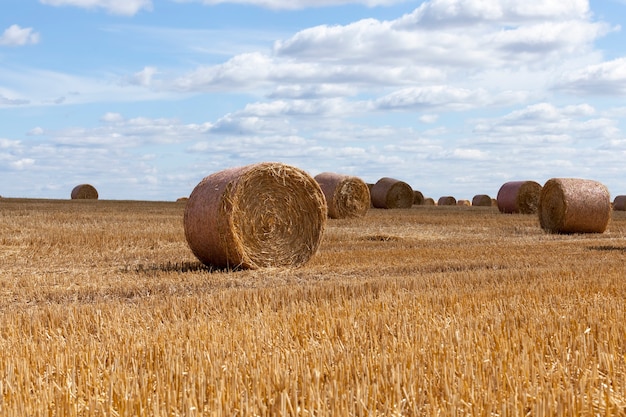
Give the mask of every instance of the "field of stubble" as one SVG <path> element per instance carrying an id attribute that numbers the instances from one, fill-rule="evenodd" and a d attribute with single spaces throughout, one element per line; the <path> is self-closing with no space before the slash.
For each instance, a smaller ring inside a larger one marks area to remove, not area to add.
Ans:
<path id="1" fill-rule="evenodd" d="M 615 211 L 606 233 L 583 235 L 545 235 L 535 215 L 501 215 L 496 208 L 423 207 L 401 210 L 371 210 L 364 219 L 329 220 L 319 252 L 300 270 L 217 271 L 201 266 L 186 245 L 182 223 L 184 204 L 169 202 L 76 201 L 0 199 L 0 416 L 281 416 L 425 416 L 626 415 L 626 214 Z"/>

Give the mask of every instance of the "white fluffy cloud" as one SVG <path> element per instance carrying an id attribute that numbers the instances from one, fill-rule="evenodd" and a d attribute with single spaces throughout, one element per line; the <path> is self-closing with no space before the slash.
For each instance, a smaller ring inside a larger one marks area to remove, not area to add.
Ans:
<path id="1" fill-rule="evenodd" d="M 626 58 L 622 57 L 614 60 L 592 65 L 564 74 L 561 80 L 557 83 L 556 88 L 575 94 L 621 96 L 626 95 Z"/>
<path id="2" fill-rule="evenodd" d="M 335 6 L 350 4 L 361 4 L 369 7 L 382 6 L 387 6 L 408 1 L 406 0 L 174 0 L 180 2 L 189 2 L 193 1 L 200 2 L 206 5 L 214 5 L 227 3 L 249 5 L 278 10 L 279 9 L 292 10 L 318 7 Z"/>
<path id="3" fill-rule="evenodd" d="M 53 6 L 73 6 L 88 9 L 102 9 L 112 14 L 131 16 L 136 14 L 141 10 L 152 10 L 152 0 L 38 0 L 43 4 Z"/>
<path id="4" fill-rule="evenodd" d="M 4 31 L 0 37 L 0 45 L 5 46 L 21 46 L 29 44 L 37 44 L 40 39 L 40 35 L 31 28 L 23 28 L 15 24 L 4 30 Z"/>

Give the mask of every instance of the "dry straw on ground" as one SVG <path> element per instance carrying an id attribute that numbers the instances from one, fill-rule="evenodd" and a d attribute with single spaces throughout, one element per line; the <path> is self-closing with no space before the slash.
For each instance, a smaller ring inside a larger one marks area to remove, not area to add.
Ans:
<path id="1" fill-rule="evenodd" d="M 206 177 L 194 188 L 185 207 L 184 220 L 185 235 L 189 246 L 198 259 L 208 265 L 219 267 L 237 267 L 253 269 L 265 267 L 297 267 L 303 265 L 316 253 L 321 240 L 327 216 L 327 208 L 324 196 L 317 182 L 305 172 L 295 167 L 279 163 L 266 162 L 223 170 Z"/>
<path id="2" fill-rule="evenodd" d="M 609 222 L 611 211 L 609 190 L 602 183 L 592 180 L 573 178 L 552 178 L 545 183 L 540 194 L 538 210 L 541 227 L 546 231 L 552 233 L 603 233 L 606 229 Z"/>
<path id="3" fill-rule="evenodd" d="M 424 197 L 423 193 L 417 190 L 414 190 L 414 197 L 413 204 L 416 205 L 423 205 L 425 197 Z"/>
<path id="4" fill-rule="evenodd" d="M 613 210 L 620 211 L 626 211 L 626 195 L 619 195 L 615 197 L 613 204 Z"/>
<path id="5" fill-rule="evenodd" d="M 438 206 L 453 206 L 457 205 L 457 199 L 452 196 L 444 196 L 440 197 L 437 203 Z"/>
<path id="6" fill-rule="evenodd" d="M 489 195 L 483 194 L 478 194 L 473 197 L 472 202 L 472 206 L 492 206 L 492 199 Z"/>
<path id="7" fill-rule="evenodd" d="M 325 196 L 328 209 L 328 216 L 333 219 L 363 217 L 369 209 L 371 204 L 370 193 L 369 188 L 365 182 L 357 177 L 328 172 L 318 174 L 314 177 Z"/>
<path id="8" fill-rule="evenodd" d="M 538 202 L 541 191 L 541 185 L 534 181 L 513 181 L 503 184 L 498 192 L 497 199 L 497 204 L 501 213 L 510 213 L 533 214 L 537 213 Z"/>
<path id="9" fill-rule="evenodd" d="M 95 187 L 89 184 L 82 184 L 75 186 L 71 192 L 71 199 L 98 199 L 98 193 Z"/>
<path id="10" fill-rule="evenodd" d="M 386 209 L 403 208 L 411 208 L 414 200 L 414 195 L 412 187 L 408 183 L 389 177 L 383 177 L 376 182 L 370 189 L 373 207 Z"/>

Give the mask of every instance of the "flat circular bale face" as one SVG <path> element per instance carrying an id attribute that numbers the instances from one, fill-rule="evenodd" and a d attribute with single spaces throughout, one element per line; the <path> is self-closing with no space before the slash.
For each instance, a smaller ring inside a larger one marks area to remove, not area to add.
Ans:
<path id="1" fill-rule="evenodd" d="M 557 233 L 562 230 L 567 208 L 567 204 L 562 190 L 558 183 L 547 183 L 544 187 L 539 204 L 539 208 L 538 208 L 540 224 L 543 229 L 552 233 Z"/>
<path id="2" fill-rule="evenodd" d="M 319 245 L 327 213 L 324 198 L 317 183 L 308 176 L 297 170 L 284 169 L 274 166 L 265 166 L 248 172 L 242 176 L 232 197 L 232 223 L 233 233 L 239 242 L 244 263 L 256 267 L 299 266 L 308 261 Z"/>

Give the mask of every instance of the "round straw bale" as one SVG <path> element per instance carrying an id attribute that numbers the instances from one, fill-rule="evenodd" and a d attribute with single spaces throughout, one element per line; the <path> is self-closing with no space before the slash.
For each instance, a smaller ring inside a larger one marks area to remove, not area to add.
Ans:
<path id="1" fill-rule="evenodd" d="M 532 214 L 537 213 L 537 209 L 539 197 L 542 188 L 540 184 L 534 181 L 513 181 L 503 184 L 498 192 L 497 199 L 497 204 L 501 213 L 511 213 Z"/>
<path id="2" fill-rule="evenodd" d="M 457 204 L 457 200 L 452 196 L 444 196 L 440 197 L 437 203 L 438 206 L 453 206 Z"/>
<path id="3" fill-rule="evenodd" d="M 187 197 L 181 197 L 177 198 L 176 202 L 181 203 L 185 203 L 187 202 L 189 198 Z"/>
<path id="4" fill-rule="evenodd" d="M 327 172 L 323 172 L 314 177 L 325 196 L 328 209 L 328 216 L 335 219 L 346 218 L 361 217 L 365 215 L 370 207 L 371 201 L 369 188 L 365 182 L 357 177 Z"/>
<path id="5" fill-rule="evenodd" d="M 492 199 L 489 195 L 483 194 L 478 194 L 480 195 L 475 195 L 472 200 L 472 206 L 488 206 L 488 207 L 492 206 Z"/>
<path id="6" fill-rule="evenodd" d="M 573 178 L 552 178 L 545 183 L 540 194 L 538 208 L 540 224 L 545 231 L 552 233 L 602 233 L 606 230 L 610 217 L 611 210 L 610 203 L 610 195 L 607 187 L 597 181 Z"/>
<path id="7" fill-rule="evenodd" d="M 184 229 L 187 242 L 194 255 L 205 264 L 218 267 L 238 267 L 252 269 L 267 267 L 297 267 L 303 265 L 316 253 L 321 240 L 327 217 L 327 208 L 324 195 L 317 182 L 303 170 L 280 163 L 264 162 L 219 171 L 204 178 L 193 190 L 186 205 L 184 215 Z"/>
<path id="8" fill-rule="evenodd" d="M 616 196 L 613 202 L 613 210 L 620 211 L 626 211 L 626 195 L 619 195 L 617 196 Z"/>
<path id="9" fill-rule="evenodd" d="M 467 207 L 471 206 L 471 204 L 469 200 L 461 199 L 457 201 L 457 206 L 460 206 Z"/>
<path id="10" fill-rule="evenodd" d="M 98 193 L 95 187 L 89 184 L 81 184 L 74 187 L 71 192 L 71 199 L 98 199 Z"/>
<path id="11" fill-rule="evenodd" d="M 393 178 L 383 177 L 377 181 L 371 189 L 371 197 L 373 206 L 377 208 L 391 209 L 398 208 L 411 208 L 413 204 L 414 196 L 413 190 L 411 186 L 405 182 Z"/>
<path id="12" fill-rule="evenodd" d="M 424 197 L 423 193 L 417 190 L 414 190 L 414 195 L 413 204 L 416 205 L 423 205 L 424 203 Z"/>
<path id="13" fill-rule="evenodd" d="M 434 206 L 435 204 L 434 198 L 428 197 L 424 199 L 423 205 Z"/>

